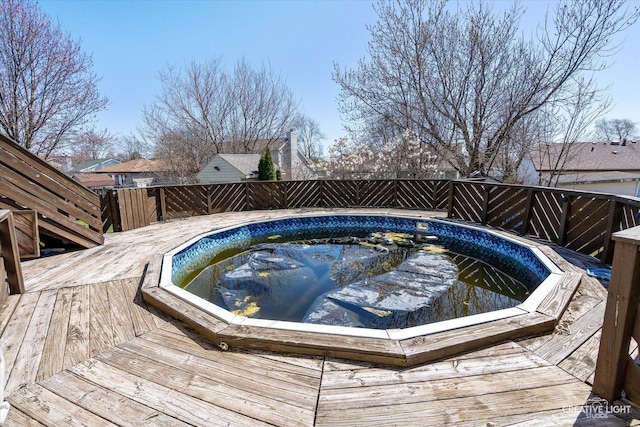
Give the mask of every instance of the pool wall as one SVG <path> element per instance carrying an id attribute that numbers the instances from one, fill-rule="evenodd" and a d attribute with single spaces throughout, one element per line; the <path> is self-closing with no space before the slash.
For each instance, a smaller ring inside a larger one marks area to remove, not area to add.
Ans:
<path id="1" fill-rule="evenodd" d="M 270 236 L 278 236 L 284 239 L 295 238 L 296 234 L 305 234 L 316 233 L 318 237 L 349 236 L 363 236 L 368 233 L 390 231 L 412 234 L 424 233 L 438 237 L 437 244 L 442 244 L 453 251 L 482 260 L 519 279 L 532 291 L 552 272 L 528 247 L 513 241 L 507 240 L 490 232 L 442 220 L 425 220 L 420 218 L 366 215 L 327 215 L 298 217 L 251 223 L 207 234 L 191 240 L 174 251 L 172 256 L 171 281 L 177 285 L 183 285 L 185 280 L 209 265 L 213 259 L 224 251 L 248 248 L 252 241 L 259 239 L 266 239 Z"/>

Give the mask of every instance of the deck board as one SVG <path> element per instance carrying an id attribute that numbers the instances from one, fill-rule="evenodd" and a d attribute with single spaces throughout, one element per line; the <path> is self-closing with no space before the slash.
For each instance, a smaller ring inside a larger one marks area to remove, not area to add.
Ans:
<path id="1" fill-rule="evenodd" d="M 79 377 L 66 371 L 46 379 L 40 385 L 64 399 L 74 403 L 86 410 L 120 425 L 138 426 L 143 427 L 152 424 L 161 425 L 169 427 L 184 427 L 190 425 L 184 422 L 168 416 L 156 410 L 143 405 Z"/>
<path id="2" fill-rule="evenodd" d="M 198 426 L 223 425 L 267 425 L 259 421 L 216 406 L 199 399 L 194 399 L 175 389 L 138 376 L 139 371 L 134 374 L 97 360 L 91 360 L 72 367 L 70 371 L 83 378 L 126 397 L 132 400 L 177 419 Z M 163 384 L 168 381 L 162 379 Z"/>
<path id="3" fill-rule="evenodd" d="M 73 295 L 73 288 L 63 288 L 58 291 L 49 327 L 48 332 L 43 349 L 43 354 L 36 378 L 36 382 L 61 371 L 64 367 L 64 356 L 66 348 L 66 340 L 68 329 L 71 310 L 71 303 Z"/>
<path id="4" fill-rule="evenodd" d="M 18 354 L 28 330 L 28 326 L 40 295 L 39 293 L 29 293 L 27 294 L 22 294 L 18 304 L 14 311 L 3 335 L 0 345 L 5 361 L 5 369 L 6 375 L 5 380 L 8 381 L 11 377 L 13 368 L 16 363 Z"/>
<path id="5" fill-rule="evenodd" d="M 55 305 L 56 295 L 56 291 L 44 291 L 41 292 L 23 340 L 14 365 L 6 385 L 6 392 L 10 393 L 22 386 L 28 384 L 35 382 L 47 335 L 52 313 L 51 306 Z"/>
<path id="6" fill-rule="evenodd" d="M 63 368 L 66 368 L 88 359 L 90 354 L 89 346 L 90 338 L 90 311 L 89 290 L 88 286 L 78 286 L 74 288 L 71 303 L 71 309 L 69 319 L 69 324 L 67 332 Z"/>
<path id="7" fill-rule="evenodd" d="M 512 342 L 509 337 L 478 350 L 464 348 L 464 336 L 450 338 L 461 342 L 461 353 L 409 368 L 381 366 L 375 363 L 344 360 L 335 355 L 308 355 L 276 353 L 256 345 L 254 349 L 223 351 L 188 326 L 145 304 L 138 292 L 145 266 L 158 253 L 175 247 L 189 234 L 228 226 L 238 221 L 236 212 L 208 217 L 196 217 L 105 236 L 105 246 L 23 263 L 27 294 L 10 296 L 0 311 L 1 344 L 6 358 L 11 408 L 6 425 L 138 425 L 143 426 L 278 425 L 553 425 L 619 425 L 621 420 L 611 416 L 595 424 L 579 412 L 590 396 L 590 387 L 600 336 L 598 317 L 607 291 L 575 265 L 569 270 L 581 276 L 580 284 L 556 331 Z M 246 218 L 276 218 L 284 214 L 280 211 L 248 212 Z M 402 343 L 407 346 L 439 348 L 437 343 L 417 340 Z M 549 313 L 557 313 L 556 305 L 549 303 Z M 556 262 L 568 264 L 557 253 Z M 369 210 L 376 213 L 389 210 Z"/>
<path id="8" fill-rule="evenodd" d="M 93 284 L 89 289 L 90 295 L 90 358 L 97 354 L 114 346 L 113 332 L 112 327 L 112 321 L 110 313 L 110 303 L 108 293 L 108 283 Z"/>
<path id="9" fill-rule="evenodd" d="M 56 426 L 66 425 L 71 426 L 77 426 L 108 427 L 116 425 L 84 409 L 48 390 L 36 384 L 26 388 L 23 388 L 9 396 L 7 399 L 11 405 L 18 408 L 27 415 L 31 417 L 45 425 Z"/>

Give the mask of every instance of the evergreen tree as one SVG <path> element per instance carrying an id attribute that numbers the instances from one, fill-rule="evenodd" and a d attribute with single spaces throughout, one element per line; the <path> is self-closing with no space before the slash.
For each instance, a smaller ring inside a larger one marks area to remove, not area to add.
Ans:
<path id="1" fill-rule="evenodd" d="M 267 147 L 261 157 L 259 162 L 258 169 L 258 179 L 264 181 L 272 181 L 276 179 L 276 172 L 271 153 L 268 147 Z"/>
<path id="2" fill-rule="evenodd" d="M 277 181 L 281 181 L 283 180 L 282 173 L 280 169 L 277 169 L 276 172 L 276 179 Z"/>

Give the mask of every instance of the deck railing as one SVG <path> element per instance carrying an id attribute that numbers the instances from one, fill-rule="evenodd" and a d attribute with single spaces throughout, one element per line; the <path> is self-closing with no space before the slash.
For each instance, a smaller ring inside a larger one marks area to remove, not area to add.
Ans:
<path id="1" fill-rule="evenodd" d="M 639 225 L 640 199 L 544 187 L 530 187 L 469 181 L 399 179 L 395 180 L 333 180 L 254 182 L 202 185 L 170 186 L 113 190 L 102 198 L 104 232 L 111 227 L 115 231 L 122 231 L 169 219 L 234 211 L 315 207 L 329 208 L 368 207 L 440 210 L 447 211 L 448 217 L 484 224 L 525 235 L 534 236 L 598 258 L 605 262 L 611 262 L 613 255 L 612 233 Z"/>
<path id="2" fill-rule="evenodd" d="M 606 308 L 593 387 L 593 392 L 612 403 L 621 397 L 623 389 L 629 400 L 640 405 L 640 367 L 629 355 L 630 342 L 632 338 L 640 344 L 640 316 L 638 316 L 638 305 L 640 298 L 640 227 L 636 227 L 614 234 L 615 248 L 612 269 L 612 274 L 607 299 Z"/>
<path id="3" fill-rule="evenodd" d="M 18 245 L 11 211 L 5 210 L 0 210 L 0 308 L 5 301 L 8 295 L 24 293 L 24 285 L 18 249 Z"/>
<path id="4" fill-rule="evenodd" d="M 64 241 L 72 242 L 83 247 L 92 247 L 103 243 L 102 227 L 99 197 L 94 193 L 6 137 L 0 134 L 0 166 L 2 173 L 0 180 L 0 209 L 15 210 L 34 210 L 37 214 L 37 224 L 41 235 L 49 235 Z"/>

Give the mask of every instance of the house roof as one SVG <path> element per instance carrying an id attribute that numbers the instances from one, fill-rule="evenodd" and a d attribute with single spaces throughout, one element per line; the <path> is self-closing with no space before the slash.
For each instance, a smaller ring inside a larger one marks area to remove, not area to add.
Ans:
<path id="1" fill-rule="evenodd" d="M 252 174 L 257 171 L 261 155 L 259 154 L 219 154 L 218 156 L 223 159 L 242 173 L 247 176 Z"/>
<path id="2" fill-rule="evenodd" d="M 601 142 L 594 143 L 588 142 L 571 143 L 566 162 L 561 166 L 562 170 L 570 172 L 589 171 L 593 172 L 614 171 L 640 171 L 640 144 L 632 142 L 623 143 Z M 537 171 L 542 172 L 551 170 L 556 161 L 561 154 L 562 144 L 540 144 L 531 150 L 531 158 Z"/>
<path id="3" fill-rule="evenodd" d="M 90 168 L 97 169 L 115 164 L 121 163 L 119 160 L 107 158 L 102 159 L 94 159 L 77 161 L 73 163 L 72 169 L 75 171 L 81 172 L 85 170 Z"/>
<path id="4" fill-rule="evenodd" d="M 115 183 L 112 177 L 107 174 L 87 173 L 79 173 L 81 174 L 76 174 L 72 177 L 78 181 L 82 184 L 87 187 L 114 187 Z"/>
<path id="5" fill-rule="evenodd" d="M 112 174 L 123 173 L 149 173 L 170 171 L 170 168 L 163 159 L 143 159 L 141 158 L 106 167 L 95 171 L 95 173 L 108 173 Z"/>
<path id="6" fill-rule="evenodd" d="M 640 181 L 640 172 L 619 172 L 616 171 L 612 172 L 583 172 L 563 174 L 558 177 L 558 184 L 583 184 L 606 183 L 621 182 Z"/>

